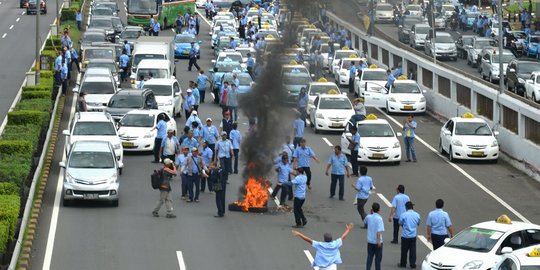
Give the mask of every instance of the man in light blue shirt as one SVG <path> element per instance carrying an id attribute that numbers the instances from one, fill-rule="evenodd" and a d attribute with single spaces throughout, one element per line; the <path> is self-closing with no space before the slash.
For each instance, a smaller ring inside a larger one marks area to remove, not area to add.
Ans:
<path id="1" fill-rule="evenodd" d="M 355 61 L 352 61 L 349 70 L 349 82 L 348 86 L 349 90 L 349 93 L 352 94 L 354 93 L 354 82 L 356 75 L 357 69 L 355 65 Z"/>
<path id="2" fill-rule="evenodd" d="M 154 36 L 159 36 L 160 28 L 160 24 L 159 22 L 155 22 L 153 26 L 153 30 Z"/>
<path id="3" fill-rule="evenodd" d="M 198 112 L 194 110 L 191 115 L 187 118 L 185 126 L 190 127 L 191 129 L 193 121 L 198 123 L 198 126 L 202 127 L 202 123 L 199 117 L 198 116 Z"/>
<path id="4" fill-rule="evenodd" d="M 219 138 L 219 132 L 217 128 L 213 125 L 212 126 L 212 121 L 211 117 L 206 119 L 206 124 L 202 129 L 202 136 L 203 140 L 207 142 L 209 148 L 213 150 L 214 152 L 216 142 Z"/>
<path id="5" fill-rule="evenodd" d="M 352 171 L 352 175 L 357 176 L 358 176 L 358 154 L 360 142 L 360 135 L 358 132 L 357 127 L 358 126 L 354 125 L 350 127 L 350 131 L 352 135 L 350 139 L 347 140 L 349 140 L 349 144 L 354 144 L 354 148 L 350 150 L 350 155 Z"/>
<path id="6" fill-rule="evenodd" d="M 396 76 L 395 78 L 392 72 L 391 74 L 391 70 L 387 70 L 388 78 L 386 83 L 385 86 L 386 89 L 390 89 L 390 88 L 393 84 L 396 79 Z"/>
<path id="7" fill-rule="evenodd" d="M 131 46 L 126 39 L 125 41 L 124 39 L 124 44 L 123 48 L 127 51 L 126 52 L 127 55 L 131 55 Z"/>
<path id="8" fill-rule="evenodd" d="M 234 49 L 232 50 L 236 49 L 236 48 L 238 45 L 237 41 L 232 37 L 230 39 L 230 49 Z"/>
<path id="9" fill-rule="evenodd" d="M 199 72 L 200 74 L 198 75 L 196 83 L 197 83 L 199 92 L 200 94 L 200 103 L 204 103 L 205 97 L 205 93 L 208 86 L 209 79 L 208 76 L 205 75 L 203 70 L 200 70 Z"/>
<path id="10" fill-rule="evenodd" d="M 307 178 L 304 174 L 303 168 L 298 168 L 296 171 L 296 176 L 291 182 L 294 186 L 294 195 L 293 210 L 295 218 L 296 225 L 292 227 L 298 228 L 302 228 L 307 224 L 307 220 L 303 212 L 302 207 L 305 201 L 306 195 L 306 188 Z"/>
<path id="11" fill-rule="evenodd" d="M 251 54 L 252 53 L 247 53 L 247 59 L 246 64 L 247 70 L 251 77 L 253 78 L 253 71 L 255 64 L 255 62 Z"/>
<path id="12" fill-rule="evenodd" d="M 415 133 L 417 125 L 417 123 L 413 120 L 414 116 L 413 115 L 409 115 L 405 120 L 403 126 L 403 132 L 404 140 L 406 155 L 407 159 L 406 162 L 410 162 L 412 157 L 412 162 L 417 162 L 416 152 L 415 145 Z"/>
<path id="13" fill-rule="evenodd" d="M 276 167 L 277 177 L 277 183 L 271 195 L 272 198 L 275 198 L 281 189 L 280 200 L 280 206 L 286 205 L 287 195 L 290 199 L 292 196 L 292 191 L 288 183 L 290 174 L 294 171 L 291 168 L 288 155 L 282 153 L 281 158 L 278 163 L 277 161 Z"/>
<path id="14" fill-rule="evenodd" d="M 202 146 L 201 150 L 200 155 L 203 161 L 206 166 L 210 166 L 210 164 L 213 158 L 213 151 L 209 147 L 207 142 L 203 140 L 202 142 Z M 206 188 L 206 184 L 208 177 L 204 177 L 202 178 L 201 179 L 201 192 L 204 192 Z M 208 183 L 208 187 L 209 191 L 213 191 L 210 183 Z M 210 171 L 207 171 L 207 175 L 209 175 Z"/>
<path id="15" fill-rule="evenodd" d="M 298 102 L 297 100 L 298 109 L 300 113 L 301 118 L 303 121 L 305 127 L 305 124 L 307 116 L 307 108 L 309 100 L 309 96 L 307 95 L 305 87 L 302 87 L 298 96 Z"/>
<path id="16" fill-rule="evenodd" d="M 181 146 L 184 147 L 188 146 L 188 149 L 197 148 L 199 147 L 199 143 L 195 137 L 194 138 L 194 134 L 193 130 L 190 129 L 187 134 L 187 137 L 181 142 Z"/>
<path id="17" fill-rule="evenodd" d="M 372 264 L 374 258 L 375 260 L 375 269 L 380 270 L 381 266 L 383 247 L 383 243 L 382 232 L 384 232 L 384 223 L 382 217 L 379 215 L 380 205 L 376 202 L 372 204 L 371 214 L 365 217 L 364 222 L 367 227 L 367 241 L 368 253 L 366 265 L 366 270 L 370 270 Z"/>
<path id="18" fill-rule="evenodd" d="M 125 49 L 122 52 L 122 54 L 120 57 L 119 62 L 119 66 L 121 70 L 122 68 L 121 78 L 121 82 L 127 81 L 129 69 L 128 70 L 129 58 Z"/>
<path id="19" fill-rule="evenodd" d="M 426 221 L 427 229 L 427 239 L 432 242 L 433 246 L 433 251 L 444 245 L 444 239 L 448 238 L 452 238 L 454 234 L 451 220 L 447 212 L 442 209 L 444 206 L 444 202 L 441 198 L 436 201 L 436 209 L 429 213 Z"/>
<path id="20" fill-rule="evenodd" d="M 390 242 L 393 244 L 398 244 L 399 224 L 399 219 L 400 215 L 406 211 L 405 205 L 410 199 L 408 195 L 404 194 L 405 189 L 404 185 L 399 184 L 397 188 L 397 195 L 395 195 L 392 201 L 392 208 L 388 218 L 389 222 L 393 222 L 393 240 Z"/>
<path id="21" fill-rule="evenodd" d="M 341 264 L 342 262 L 339 250 L 350 231 L 353 227 L 352 223 L 346 225 L 346 229 L 342 236 L 336 240 L 332 240 L 333 236 L 329 233 L 324 233 L 324 242 L 315 241 L 299 232 L 294 230 L 293 229 L 292 234 L 299 237 L 305 241 L 311 244 L 316 251 L 315 259 L 312 264 L 312 267 L 319 267 L 320 270 L 333 270 L 337 269 L 337 264 Z"/>
<path id="22" fill-rule="evenodd" d="M 297 116 L 294 122 L 293 121 L 294 135 L 293 143 L 294 147 L 297 147 L 300 143 L 300 142 L 303 138 L 304 135 L 305 123 L 301 118 L 301 114 L 297 112 Z"/>
<path id="23" fill-rule="evenodd" d="M 242 140 L 242 136 L 240 132 L 237 130 L 238 126 L 237 122 L 232 123 L 232 129 L 229 135 L 229 137 L 232 143 L 234 158 L 233 174 L 238 174 L 238 165 L 240 146 Z"/>
<path id="24" fill-rule="evenodd" d="M 183 107 L 185 111 L 185 117 L 188 118 L 190 117 L 195 105 L 196 105 L 196 101 L 192 94 L 192 90 L 193 89 L 189 88 L 187 90 L 187 96 L 185 97 L 185 101 L 183 105 Z"/>
<path id="25" fill-rule="evenodd" d="M 367 176 L 367 167 L 363 166 L 360 169 L 361 176 L 357 179 L 356 184 L 352 184 L 353 188 L 357 191 L 356 199 L 357 197 L 357 210 L 363 220 L 367 217 L 364 209 L 364 205 L 366 204 L 369 197 L 370 191 L 374 189 L 372 177 Z M 367 224 L 364 225 L 367 226 Z"/>
<path id="26" fill-rule="evenodd" d="M 348 178 L 350 176 L 349 171 L 347 158 L 342 152 L 341 146 L 338 145 L 334 147 L 334 153 L 330 157 L 326 168 L 325 175 L 329 176 L 328 169 L 332 168 L 331 174 L 330 197 L 331 198 L 335 197 L 335 192 L 337 183 L 339 180 L 339 200 L 344 201 L 344 185 L 345 171 Z"/>
<path id="27" fill-rule="evenodd" d="M 311 189 L 310 180 L 311 182 L 310 158 L 314 159 L 318 164 L 320 162 L 319 161 L 315 154 L 312 150 L 311 148 L 306 146 L 306 141 L 305 139 L 301 139 L 300 143 L 300 147 L 296 147 L 294 152 L 293 153 L 293 167 L 296 168 L 300 167 L 304 169 L 305 174 L 306 172 L 308 189 Z"/>
<path id="28" fill-rule="evenodd" d="M 400 262 L 397 267 L 404 268 L 407 264 L 407 253 L 409 253 L 409 263 L 411 268 L 416 268 L 416 247 L 417 227 L 420 225 L 421 219 L 419 214 L 413 210 L 413 203 L 409 200 L 405 205 L 407 211 L 400 216 L 399 220 L 399 224 L 403 227 L 401 249 L 401 255 Z"/>
<path id="29" fill-rule="evenodd" d="M 184 174 L 181 170 L 180 172 L 180 168 L 184 167 L 184 165 L 187 160 L 190 156 L 189 154 L 189 150 L 187 146 L 183 147 L 182 148 L 182 153 L 178 155 L 175 162 L 177 167 L 179 171 L 178 172 L 181 176 L 181 194 L 182 200 L 185 200 L 187 193 L 187 174 Z"/>
<path id="30" fill-rule="evenodd" d="M 227 175 L 232 173 L 231 158 L 234 155 L 231 141 L 227 139 L 227 132 L 223 131 L 221 135 L 222 140 L 218 141 L 215 147 L 215 149 L 216 155 L 220 162 L 220 166 L 222 170 L 224 170 Z"/>
<path id="31" fill-rule="evenodd" d="M 164 120 L 164 119 L 163 115 L 158 115 L 158 119 L 157 117 L 158 122 L 155 127 L 153 127 L 150 131 L 157 130 L 157 133 L 154 142 L 154 146 L 153 150 L 154 154 L 154 163 L 159 163 L 160 158 L 159 154 L 162 141 L 167 135 L 167 124 Z"/>

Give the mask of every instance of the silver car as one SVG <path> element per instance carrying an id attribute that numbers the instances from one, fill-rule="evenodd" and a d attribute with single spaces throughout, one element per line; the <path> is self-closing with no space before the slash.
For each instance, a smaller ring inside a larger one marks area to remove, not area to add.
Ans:
<path id="1" fill-rule="evenodd" d="M 410 34 L 409 43 L 411 47 L 416 48 L 423 48 L 426 40 L 426 38 L 431 29 L 431 27 L 427 24 L 415 24 L 411 29 Z"/>
<path id="2" fill-rule="evenodd" d="M 425 46 L 425 53 L 430 56 L 438 58 L 446 58 L 454 60 L 452 61 L 457 61 L 457 49 L 454 41 L 452 37 L 449 33 L 443 32 L 436 32 L 435 38 L 429 35 L 426 39 Z"/>
<path id="3" fill-rule="evenodd" d="M 108 141 L 79 141 L 74 143 L 69 153 L 67 161 L 60 162 L 59 165 L 64 168 L 63 201 L 63 206 L 68 206 L 75 200 L 110 201 L 115 208 L 119 203 L 119 182 L 118 175 L 121 174 L 123 163 L 116 160 L 113 147 Z"/>
<path id="4" fill-rule="evenodd" d="M 379 23 L 385 22 L 388 23 L 392 22 L 393 18 L 393 9 L 392 5 L 384 3 L 382 4 L 378 4 L 376 8 L 376 12 L 375 14 L 376 18 L 376 22 Z"/>

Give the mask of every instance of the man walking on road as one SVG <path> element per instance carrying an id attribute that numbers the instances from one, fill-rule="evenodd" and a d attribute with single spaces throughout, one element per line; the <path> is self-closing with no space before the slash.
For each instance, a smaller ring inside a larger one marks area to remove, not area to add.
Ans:
<path id="1" fill-rule="evenodd" d="M 349 69 L 349 85 L 348 83 L 349 92 L 350 94 L 354 94 L 354 81 L 356 77 L 356 75 L 357 69 L 354 61 L 351 61 L 351 65 Z"/>
<path id="2" fill-rule="evenodd" d="M 413 210 L 413 203 L 409 200 L 405 205 L 407 211 L 400 216 L 399 220 L 399 224 L 403 227 L 401 249 L 401 254 L 400 263 L 398 263 L 398 268 L 405 268 L 407 264 L 407 253 L 409 253 L 409 263 L 411 268 L 416 268 L 416 247 L 417 227 L 420 225 L 421 219 L 419 214 Z"/>
<path id="3" fill-rule="evenodd" d="M 200 103 L 204 103 L 205 99 L 205 93 L 208 86 L 209 79 L 208 76 L 205 75 L 203 70 L 200 70 L 199 73 L 200 73 L 197 78 L 197 83 L 200 95 Z"/>
<path id="4" fill-rule="evenodd" d="M 290 193 L 292 192 L 288 183 L 290 175 L 293 171 L 290 165 L 289 156 L 284 151 L 276 165 L 278 167 L 276 168 L 277 176 L 277 183 L 271 195 L 273 199 L 281 189 L 280 201 L 280 206 L 284 206 L 286 203 L 287 196 L 291 197 Z"/>
<path id="5" fill-rule="evenodd" d="M 175 162 L 177 168 L 182 168 L 186 162 L 189 157 L 189 149 L 186 145 L 186 147 L 182 147 L 182 153 L 178 155 L 178 156 Z M 184 174 L 184 171 L 180 170 L 181 182 L 181 196 L 182 200 L 185 200 L 187 193 L 187 174 Z"/>
<path id="6" fill-rule="evenodd" d="M 451 220 L 447 212 L 442 209 L 444 206 L 444 202 L 441 198 L 436 201 L 436 209 L 429 213 L 426 221 L 427 229 L 427 239 L 432 242 L 433 246 L 433 251 L 444 245 L 444 239 L 448 238 L 452 238 L 454 234 Z"/>
<path id="7" fill-rule="evenodd" d="M 191 42 L 191 49 L 189 53 L 189 58 L 188 71 L 191 71 L 193 64 L 197 69 L 199 72 L 201 69 L 199 65 L 197 63 L 197 52 L 198 50 L 194 42 Z"/>
<path id="8" fill-rule="evenodd" d="M 331 198 L 335 197 L 335 192 L 337 183 L 339 182 L 339 200 L 344 201 L 344 190 L 345 172 L 348 178 L 350 177 L 347 158 L 342 152 L 341 146 L 334 146 L 334 153 L 330 157 L 326 168 L 325 175 L 328 176 L 328 169 L 332 168 L 331 174 L 330 197 Z"/>
<path id="9" fill-rule="evenodd" d="M 351 139 L 347 138 L 349 142 L 350 146 L 349 147 L 351 153 L 350 158 L 351 165 L 352 169 L 352 175 L 357 176 L 358 176 L 358 154 L 360 142 L 360 135 L 357 130 L 357 127 L 358 126 L 354 125 L 350 127 L 350 131 L 352 135 Z"/>
<path id="10" fill-rule="evenodd" d="M 212 120 L 211 118 L 207 118 L 206 120 L 206 124 L 207 125 L 202 128 L 202 136 L 203 140 L 207 143 L 209 148 L 213 151 L 215 151 L 215 145 L 217 141 L 219 138 L 219 132 L 217 128 L 213 125 L 212 124 Z"/>
<path id="11" fill-rule="evenodd" d="M 294 122 L 293 121 L 294 136 L 293 143 L 294 147 L 296 147 L 301 143 L 299 142 L 303 139 L 305 127 L 305 122 L 302 118 L 301 113 L 297 113 L 297 116 Z"/>
<path id="12" fill-rule="evenodd" d="M 329 232 L 324 234 L 324 242 L 315 241 L 299 232 L 294 230 L 293 229 L 292 234 L 299 237 L 305 241 L 311 244 L 316 251 L 315 259 L 312 264 L 312 267 L 317 267 L 321 270 L 337 270 L 337 264 L 341 264 L 342 262 L 340 254 L 340 248 L 343 244 L 343 242 L 347 237 L 350 231 L 353 227 L 353 223 L 349 223 L 351 224 L 346 225 L 346 230 L 339 239 L 333 240 L 332 236 Z"/>
<path id="13" fill-rule="evenodd" d="M 306 195 L 306 188 L 307 178 L 304 174 L 303 168 L 298 168 L 296 171 L 296 176 L 291 182 L 294 186 L 294 197 L 293 208 L 295 220 L 296 225 L 292 227 L 296 228 L 300 228 L 304 227 L 307 223 L 307 219 L 304 215 L 302 207 L 305 201 Z"/>
<path id="14" fill-rule="evenodd" d="M 228 174 L 226 170 L 217 168 L 215 161 L 210 163 L 208 181 L 216 195 L 215 200 L 216 200 L 217 214 L 213 217 L 219 218 L 224 217 L 225 211 L 225 196 L 226 188 L 227 184 Z"/>
<path id="15" fill-rule="evenodd" d="M 366 213 L 365 212 L 364 207 L 369 197 L 370 191 L 374 189 L 374 188 L 371 176 L 367 176 L 367 167 L 363 166 L 360 169 L 361 176 L 357 180 L 356 184 L 352 184 L 353 188 L 357 191 L 357 210 L 360 215 L 362 220 L 364 221 L 366 217 Z M 365 223 L 364 228 L 367 227 L 367 223 L 363 222 Z"/>
<path id="16" fill-rule="evenodd" d="M 411 200 L 408 195 L 404 194 L 405 189 L 404 185 L 399 184 L 397 188 L 397 195 L 395 195 L 392 201 L 392 206 L 391 211 L 388 218 L 389 222 L 393 222 L 393 240 L 390 242 L 393 244 L 398 244 L 399 224 L 399 219 L 401 215 L 406 211 L 405 204 Z"/>
<path id="17" fill-rule="evenodd" d="M 301 167 L 306 172 L 308 189 L 312 190 L 310 185 L 311 179 L 310 158 L 314 159 L 318 164 L 319 161 L 315 154 L 310 147 L 306 146 L 306 139 L 301 139 L 300 143 L 300 147 L 296 147 L 293 153 L 293 168 Z"/>
<path id="18" fill-rule="evenodd" d="M 233 174 L 238 174 L 238 166 L 240 147 L 242 139 L 242 137 L 241 133 L 237 130 L 238 126 L 237 122 L 232 123 L 232 129 L 229 136 L 232 143 L 234 158 Z"/>
<path id="19" fill-rule="evenodd" d="M 160 193 L 160 198 L 155 207 L 152 213 L 153 217 L 159 217 L 159 211 L 164 203 L 165 204 L 167 213 L 165 218 L 176 218 L 176 215 L 173 214 L 173 206 L 171 196 L 170 194 L 171 190 L 170 183 L 171 179 L 177 172 L 176 168 L 173 162 L 169 159 L 164 159 L 164 165 L 162 171 L 162 181 L 159 187 Z"/>
<path id="20" fill-rule="evenodd" d="M 160 159 L 160 149 L 162 141 L 167 135 L 167 124 L 164 120 L 164 116 L 160 114 L 157 118 L 158 122 L 155 127 L 154 127 L 149 131 L 157 130 L 157 133 L 154 142 L 153 155 L 154 153 L 154 159 L 153 163 L 159 163 Z"/>
<path id="21" fill-rule="evenodd" d="M 366 266 L 366 270 L 370 270 L 372 264 L 374 258 L 375 260 L 375 270 L 381 270 L 381 266 L 383 247 L 383 241 L 382 234 L 384 231 L 384 223 L 382 217 L 379 215 L 380 205 L 376 202 L 372 204 L 371 213 L 365 217 L 364 222 L 367 227 L 367 250 L 368 252 Z"/>
<path id="22" fill-rule="evenodd" d="M 412 157 L 412 162 L 417 162 L 416 152 L 414 140 L 415 138 L 415 134 L 417 126 L 417 124 L 413 119 L 413 115 L 409 115 L 407 119 L 405 119 L 403 126 L 404 135 L 404 140 L 406 155 L 407 159 L 406 162 L 410 162 Z"/>
<path id="23" fill-rule="evenodd" d="M 216 156 L 219 159 L 220 163 L 220 168 L 228 174 L 232 174 L 231 157 L 234 156 L 233 149 L 231 141 L 227 139 L 227 134 L 224 130 L 221 134 L 222 140 L 218 141 L 215 148 Z"/>
<path id="24" fill-rule="evenodd" d="M 174 136 L 174 132 L 176 132 L 172 129 L 167 130 L 167 136 L 163 139 L 160 148 L 160 156 L 163 160 L 167 158 L 171 160 L 176 160 L 176 154 L 180 152 L 180 144 L 176 136 Z"/>
<path id="25" fill-rule="evenodd" d="M 189 200 L 186 202 L 199 202 L 200 184 L 200 178 L 206 175 L 205 171 L 203 171 L 207 169 L 202 159 L 198 154 L 198 150 L 195 146 L 191 150 L 191 157 L 187 159 L 181 171 L 187 171 L 188 183 L 188 190 Z"/>

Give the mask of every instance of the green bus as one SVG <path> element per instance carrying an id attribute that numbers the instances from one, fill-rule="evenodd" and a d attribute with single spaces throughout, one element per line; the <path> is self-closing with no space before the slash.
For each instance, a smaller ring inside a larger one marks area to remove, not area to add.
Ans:
<path id="1" fill-rule="evenodd" d="M 195 0 L 186 0 L 180 1 L 162 2 L 162 0 L 128 0 L 127 5 L 127 19 L 128 25 L 142 26 L 146 29 L 149 28 L 151 15 L 160 23 L 162 29 L 171 27 L 174 23 L 178 14 L 192 13 L 196 12 Z"/>

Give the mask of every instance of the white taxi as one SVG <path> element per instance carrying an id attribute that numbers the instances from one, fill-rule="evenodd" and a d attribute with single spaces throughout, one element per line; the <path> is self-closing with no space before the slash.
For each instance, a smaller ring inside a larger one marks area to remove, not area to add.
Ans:
<path id="1" fill-rule="evenodd" d="M 422 270 L 449 270 L 453 269 L 478 270 L 499 269 L 494 267 L 506 251 L 530 251 L 530 247 L 540 243 L 540 226 L 535 224 L 512 221 L 505 215 L 503 215 L 495 221 L 488 221 L 476 224 L 462 231 L 449 240 L 445 240 L 445 244 L 436 250 L 428 254 L 422 263 Z"/>
<path id="2" fill-rule="evenodd" d="M 243 69 L 247 68 L 247 67 L 243 59 L 243 55 L 241 53 L 231 49 L 230 49 L 225 50 L 220 52 L 215 60 L 211 60 L 211 63 L 214 64 L 217 62 L 231 61 L 235 62 L 239 62 L 242 68 Z"/>
<path id="3" fill-rule="evenodd" d="M 332 131 L 340 131 L 344 129 L 348 122 L 348 121 L 355 112 L 350 101 L 346 96 L 335 94 L 323 94 L 315 98 L 313 105 L 310 110 L 310 126 L 314 128 L 315 133 L 317 133 L 321 130 Z"/>
<path id="4" fill-rule="evenodd" d="M 371 65 L 369 68 L 363 69 L 361 75 L 356 77 L 354 82 L 354 86 L 355 92 L 359 97 L 364 97 L 364 91 L 367 83 L 375 83 L 380 85 L 384 85 L 386 83 L 388 76 L 385 69 L 379 68 L 375 65 Z"/>
<path id="5" fill-rule="evenodd" d="M 328 69 L 331 74 L 335 72 L 338 68 L 339 61 L 343 58 L 352 57 L 358 57 L 358 55 L 356 51 L 348 49 L 336 50 L 335 50 L 333 56 L 329 57 L 328 64 L 329 65 Z"/>
<path id="6" fill-rule="evenodd" d="M 360 135 L 360 141 L 358 155 L 358 161 L 363 162 L 391 162 L 397 165 L 401 162 L 401 147 L 397 136 L 401 136 L 401 132 L 396 134 L 387 120 L 378 118 L 373 113 L 367 116 L 365 120 L 358 122 L 358 131 Z M 345 130 L 341 137 L 341 144 L 342 150 L 346 155 L 350 155 L 349 144 L 349 140 L 352 136 L 349 130 L 350 126 L 348 124 Z"/>
<path id="7" fill-rule="evenodd" d="M 427 107 L 426 100 L 423 94 L 423 92 L 418 85 L 416 81 L 412 80 L 402 79 L 401 78 L 395 80 L 390 89 L 386 89 L 384 85 L 377 83 L 366 83 L 366 87 L 364 96 L 365 100 L 365 105 L 368 107 L 381 107 L 386 108 L 387 113 L 421 113 L 425 112 Z"/>
<path id="8" fill-rule="evenodd" d="M 339 62 L 337 70 L 334 73 L 335 80 L 338 85 L 341 86 L 349 86 L 350 70 L 353 65 L 353 64 L 358 65 L 361 59 L 362 61 L 363 59 L 357 57 L 351 58 L 353 57 L 349 57 L 345 58 L 342 58 Z M 356 77 L 356 71 L 353 76 Z M 350 56 L 355 56 L 354 54 Z"/>
<path id="9" fill-rule="evenodd" d="M 159 109 L 164 111 L 173 116 L 180 116 L 182 111 L 182 107 L 183 99 L 181 95 L 182 91 L 181 87 L 176 79 L 152 79 L 145 82 L 144 87 L 145 88 L 151 89 L 155 96 Z"/>
<path id="10" fill-rule="evenodd" d="M 502 252 L 504 254 L 494 268 L 491 269 L 496 270 L 540 270 L 540 244 L 532 247 L 523 249 L 513 252 L 509 249 L 503 249 Z M 540 239 L 533 239 L 536 243 L 540 242 Z"/>
<path id="11" fill-rule="evenodd" d="M 338 86 L 333 82 L 328 82 L 325 78 L 321 78 L 316 82 L 311 82 L 308 87 L 306 93 L 308 94 L 309 102 L 309 106 L 313 105 L 314 101 L 318 95 L 325 94 L 332 94 L 330 93 L 342 94 Z"/>
<path id="12" fill-rule="evenodd" d="M 163 115 L 164 119 L 167 123 L 167 129 L 173 129 L 176 133 L 176 122 L 170 115 L 163 111 L 159 110 L 131 110 L 118 123 L 119 127 L 118 132 L 124 151 L 152 151 L 154 146 L 154 140 L 157 134 L 157 130 L 150 131 L 157 124 L 158 115 Z"/>
<path id="13" fill-rule="evenodd" d="M 458 159 L 477 160 L 491 160 L 497 162 L 499 155 L 499 146 L 496 138 L 498 131 L 492 131 L 485 120 L 474 117 L 472 113 L 467 113 L 460 117 L 456 117 L 452 118 L 445 123 L 441 129 L 440 133 L 439 150 L 440 154 L 448 153 L 449 159 L 452 162 Z"/>

